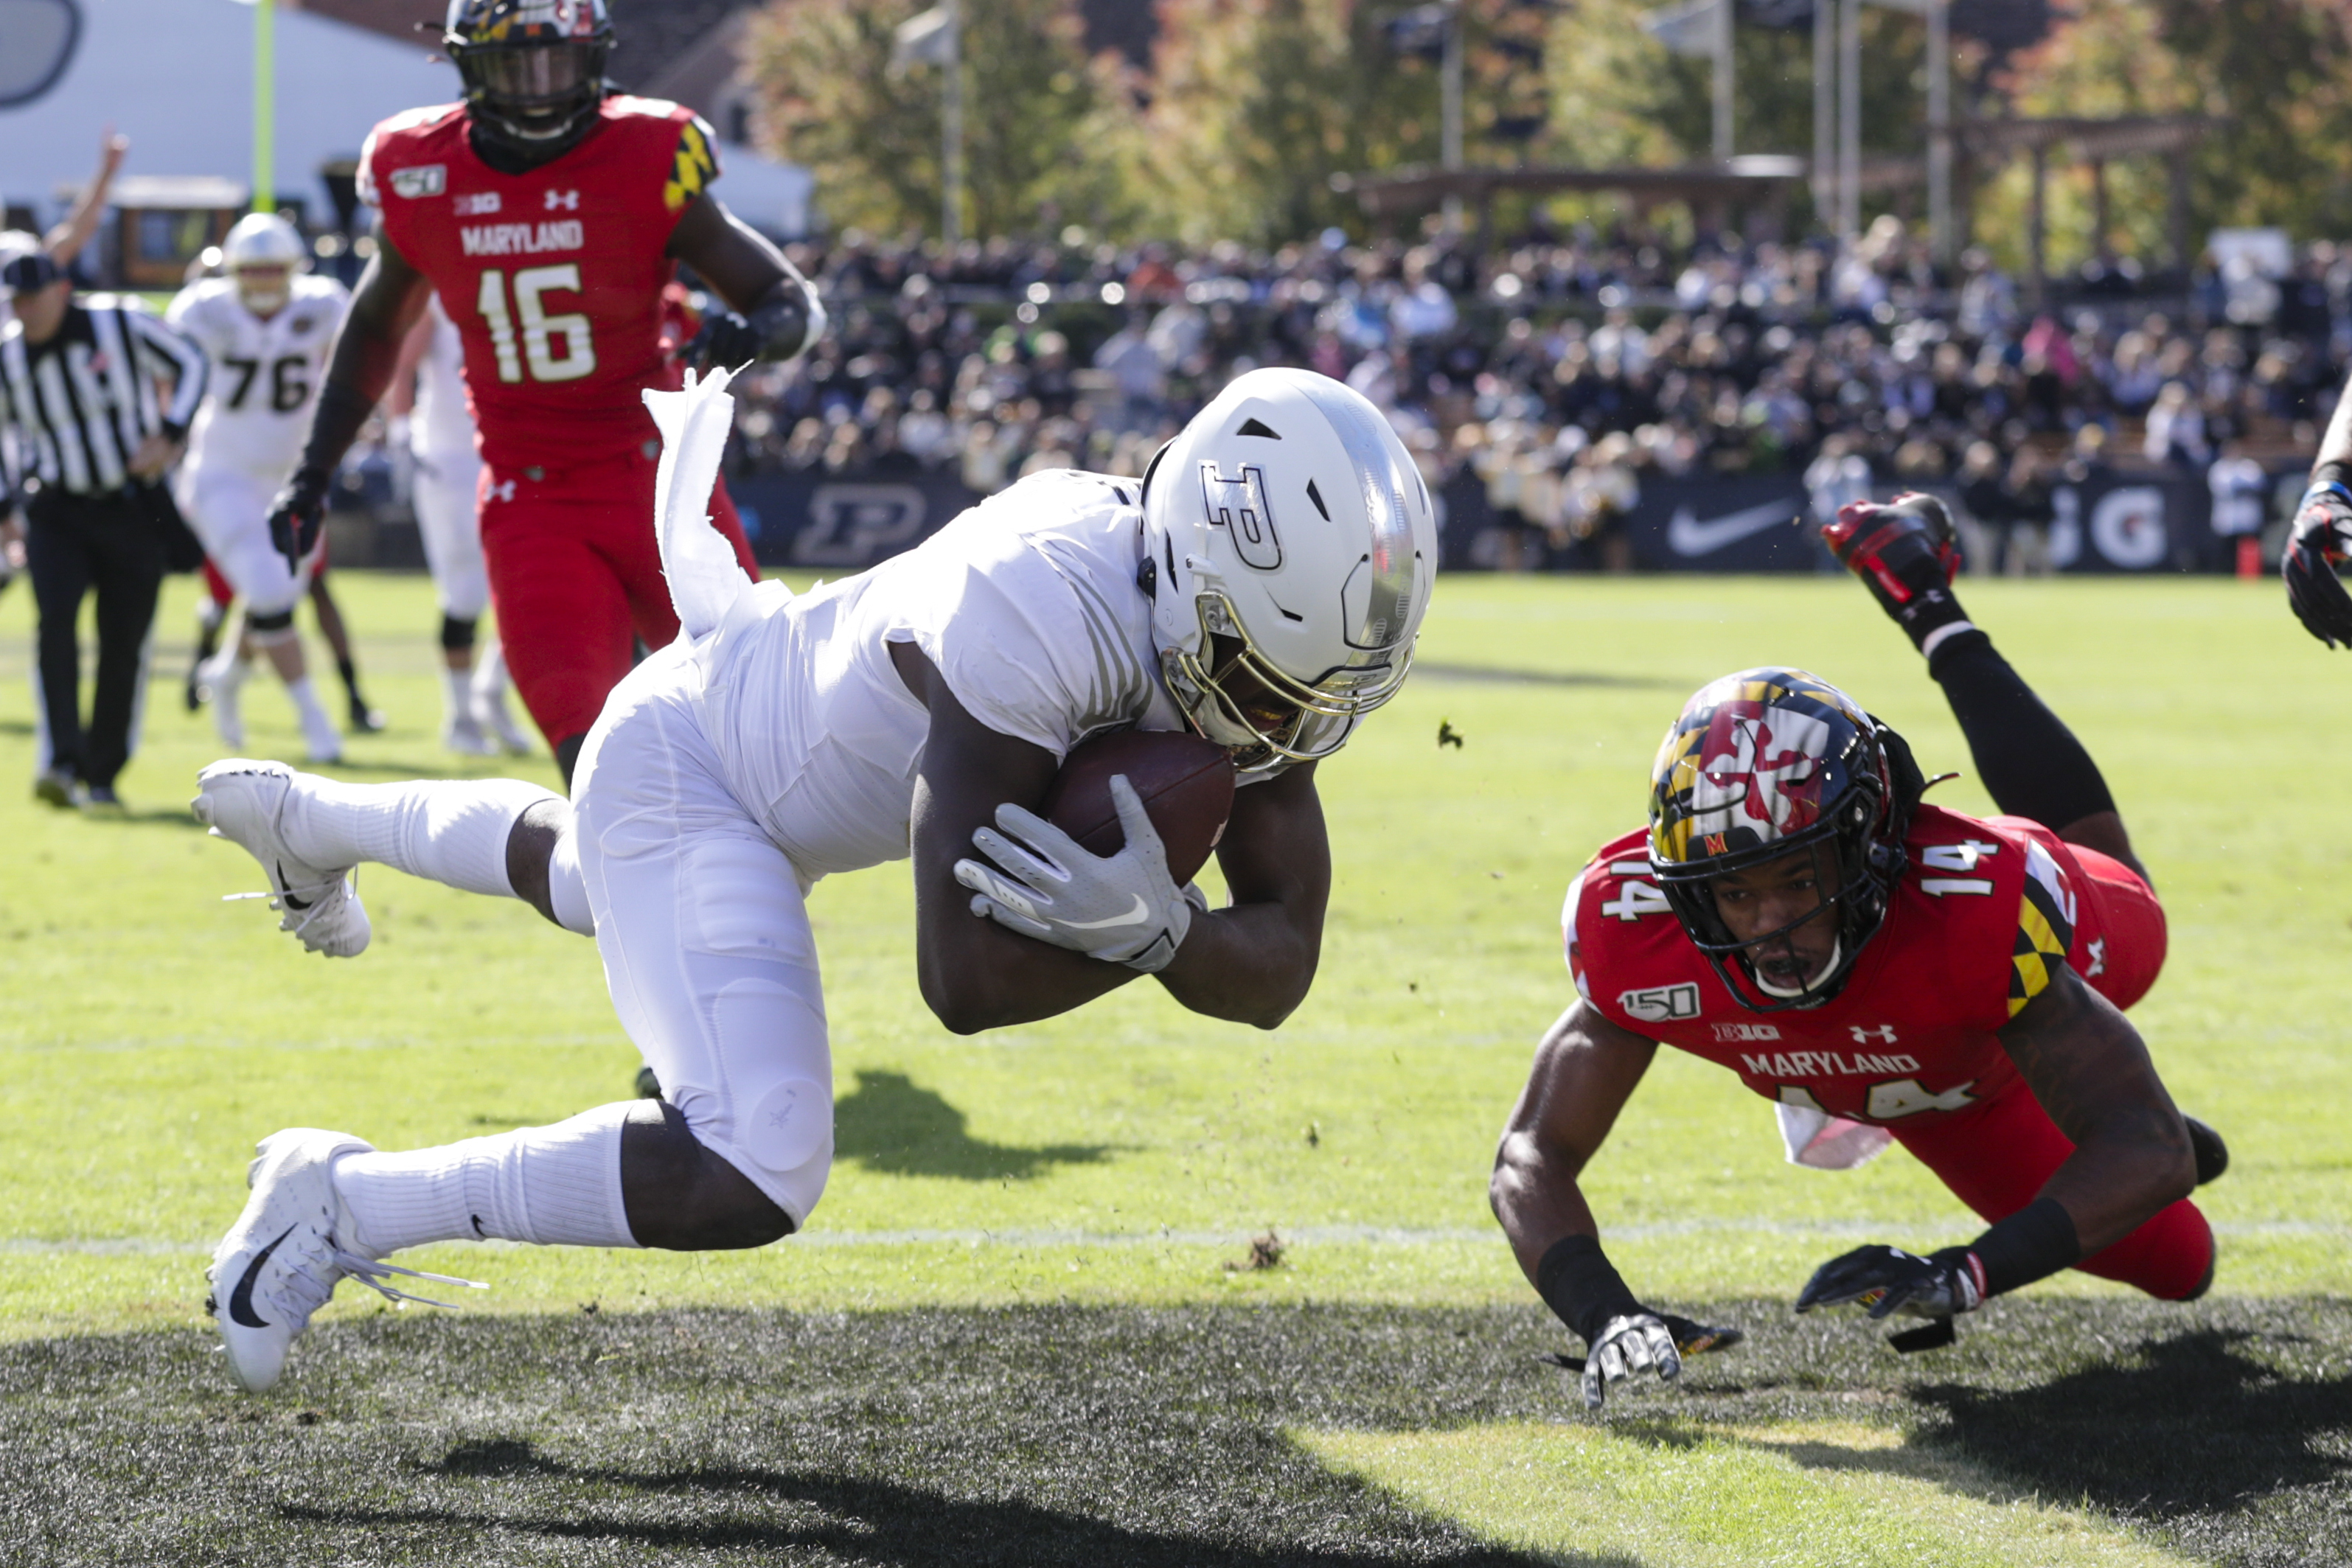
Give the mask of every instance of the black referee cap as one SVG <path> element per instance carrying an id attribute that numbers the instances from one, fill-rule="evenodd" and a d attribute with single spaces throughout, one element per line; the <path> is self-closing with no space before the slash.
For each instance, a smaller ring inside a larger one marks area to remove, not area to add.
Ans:
<path id="1" fill-rule="evenodd" d="M 63 276 L 62 270 L 55 259 L 45 251 L 38 250 L 17 256 L 0 267 L 0 282 L 15 293 L 31 293 L 49 286 Z"/>

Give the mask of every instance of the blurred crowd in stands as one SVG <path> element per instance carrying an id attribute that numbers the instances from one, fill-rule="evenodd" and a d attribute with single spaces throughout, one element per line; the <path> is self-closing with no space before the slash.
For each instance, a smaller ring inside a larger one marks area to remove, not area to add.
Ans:
<path id="1" fill-rule="evenodd" d="M 1496 565 L 1532 564 L 1546 543 L 1607 568 L 1628 564 L 1614 528 L 1651 475 L 1800 475 L 1820 508 L 1890 484 L 1934 485 L 1956 495 L 1992 538 L 2031 538 L 2063 476 L 2099 466 L 2193 474 L 2310 451 L 2352 356 L 2352 246 L 2307 246 L 2283 278 L 2238 266 L 2210 269 L 2159 297 L 2126 261 L 2088 267 L 2042 310 L 1979 250 L 1943 271 L 1896 219 L 1882 218 L 1856 245 L 1703 243 L 1682 252 L 1638 234 L 1576 231 L 1477 251 L 1451 241 L 1351 243 L 1337 232 L 1266 255 L 1225 242 L 1196 252 L 1162 245 L 967 243 L 951 255 L 847 235 L 793 251 L 830 301 L 833 328 L 812 354 L 740 379 L 738 463 L 749 470 L 949 471 L 983 495 L 1038 468 L 1072 465 L 1131 476 L 1234 373 L 1265 363 L 1306 365 L 1348 382 L 1386 410 L 1436 485 L 1474 471 L 1505 534 Z M 2030 570 L 2031 548 L 2003 551 Z"/>

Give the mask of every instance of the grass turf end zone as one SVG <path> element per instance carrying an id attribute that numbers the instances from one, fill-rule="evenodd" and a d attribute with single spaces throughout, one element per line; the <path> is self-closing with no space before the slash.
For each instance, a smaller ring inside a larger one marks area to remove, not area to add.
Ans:
<path id="1" fill-rule="evenodd" d="M 1706 1315 L 1751 1326 L 1750 1343 L 1693 1362 L 1680 1387 L 1627 1392 L 1593 1420 L 1538 1355 L 1559 1342 L 1539 1308 L 1053 1307 L 824 1313 L 706 1310 L 489 1318 L 387 1314 L 317 1331 L 278 1390 L 258 1398 L 231 1393 L 205 1335 L 191 1332 L 71 1337 L 0 1346 L 0 1531 L 12 1563 L 711 1563 L 1574 1564 L 1659 1568 L 1719 1563 L 2296 1563 L 2340 1561 L 2352 1522 L 2352 1309 L 2338 1301 L 2150 1303 L 2042 1301 L 1990 1306 L 1948 1353 L 1898 1359 L 1851 1314 L 1795 1319 L 1777 1301 L 1712 1302 Z"/>

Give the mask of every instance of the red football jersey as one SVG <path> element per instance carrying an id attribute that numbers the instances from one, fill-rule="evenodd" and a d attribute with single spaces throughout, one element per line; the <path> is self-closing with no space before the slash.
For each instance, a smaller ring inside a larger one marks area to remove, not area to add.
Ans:
<path id="1" fill-rule="evenodd" d="M 677 389 L 682 372 L 663 350 L 664 290 L 675 269 L 665 251 L 681 212 L 719 173 L 710 129 L 688 110 L 663 100 L 618 96 L 604 99 L 598 126 L 562 155 L 520 176 L 499 173 L 473 152 L 463 103 L 415 110 L 377 125 L 362 150 L 357 179 L 362 198 L 380 208 L 384 238 L 432 282 L 463 340 L 466 377 L 483 456 L 493 467 L 560 469 L 659 439 L 639 395 L 646 388 Z"/>
<path id="2" fill-rule="evenodd" d="M 1853 1121 L 1883 1124 L 1960 1111 L 2015 1085 L 2019 1074 L 1995 1033 L 2046 985 L 2062 962 L 2088 975 L 2103 963 L 2106 936 L 2095 902 L 2079 896 L 2083 873 L 2072 851 L 2041 824 L 2011 816 L 1982 819 L 1924 805 L 1916 811 L 1906 842 L 1910 862 L 1882 925 L 1834 998 L 1818 1008 L 1755 1012 L 1736 1002 L 1707 958 L 1686 936 L 1649 871 L 1646 832 L 1632 832 L 1606 845 L 1571 883 L 1562 915 L 1568 963 L 1582 998 L 1613 1024 L 1732 1069 L 1759 1095 Z"/>

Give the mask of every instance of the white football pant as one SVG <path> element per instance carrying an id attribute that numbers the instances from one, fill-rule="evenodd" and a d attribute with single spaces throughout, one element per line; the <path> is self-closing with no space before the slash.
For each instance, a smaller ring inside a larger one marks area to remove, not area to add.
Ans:
<path id="1" fill-rule="evenodd" d="M 306 591 L 320 554 L 315 550 L 298 575 L 270 541 L 267 519 L 277 486 L 258 476 L 236 469 L 198 467 L 184 471 L 178 488 L 178 498 L 184 518 L 216 567 L 246 603 L 248 615 L 272 616 L 293 611 Z"/>
<path id="2" fill-rule="evenodd" d="M 436 585 L 443 614 L 459 620 L 478 620 L 489 603 L 489 590 L 479 533 L 477 490 L 482 465 L 478 455 L 467 450 L 457 454 L 415 455 L 412 500 L 430 574 Z"/>
<path id="3" fill-rule="evenodd" d="M 582 748 L 573 782 L 574 845 L 612 998 L 622 1023 L 698 1139 L 728 1160 L 790 1216 L 797 1228 L 804 1225 L 825 1186 L 834 1148 L 829 1044 L 818 964 L 801 881 L 793 866 L 727 789 L 702 725 L 703 669 L 682 642 L 651 654 L 614 690 Z"/>

